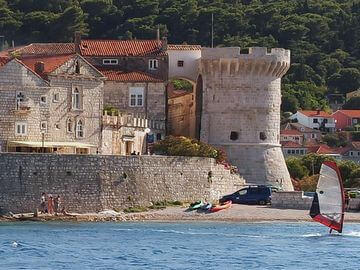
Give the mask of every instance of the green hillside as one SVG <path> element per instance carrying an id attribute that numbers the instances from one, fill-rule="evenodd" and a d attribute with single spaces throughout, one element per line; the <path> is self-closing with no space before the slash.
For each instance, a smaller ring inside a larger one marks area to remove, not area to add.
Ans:
<path id="1" fill-rule="evenodd" d="M 276 0 L 113 0 L 0 0 L 0 34 L 4 35 L 9 45 L 14 39 L 15 45 L 26 44 L 32 42 L 63 42 L 72 41 L 74 31 L 79 30 L 88 38 L 95 39 L 155 39 L 156 29 L 159 24 L 162 36 L 166 35 L 170 43 L 178 43 L 199 44 L 203 46 L 211 46 L 211 18 L 214 14 L 214 46 L 239 46 L 243 48 L 251 46 L 282 47 L 292 50 L 292 66 L 283 81 L 283 111 L 294 111 L 299 107 L 306 109 L 328 107 L 324 97 L 327 93 L 346 93 L 360 87 L 360 0 Z"/>

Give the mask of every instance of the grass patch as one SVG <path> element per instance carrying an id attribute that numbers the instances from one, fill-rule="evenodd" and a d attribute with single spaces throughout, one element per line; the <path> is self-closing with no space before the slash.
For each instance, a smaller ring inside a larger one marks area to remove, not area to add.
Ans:
<path id="1" fill-rule="evenodd" d="M 148 208 L 147 207 L 137 206 L 135 207 L 130 207 L 123 210 L 126 213 L 135 213 L 144 212 L 148 211 Z"/>

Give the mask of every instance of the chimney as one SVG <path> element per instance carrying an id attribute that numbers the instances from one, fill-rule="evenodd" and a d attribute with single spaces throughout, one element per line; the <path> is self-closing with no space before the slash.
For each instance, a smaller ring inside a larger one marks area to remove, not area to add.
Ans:
<path id="1" fill-rule="evenodd" d="M 4 48 L 4 44 L 5 38 L 4 36 L 0 36 L 0 50 L 1 52 Z"/>
<path id="2" fill-rule="evenodd" d="M 317 114 L 319 115 L 321 111 L 320 109 L 317 109 Z"/>
<path id="3" fill-rule="evenodd" d="M 74 39 L 75 51 L 77 54 L 80 54 L 81 37 L 81 32 L 77 31 L 76 31 L 74 35 Z"/>
<path id="4" fill-rule="evenodd" d="M 35 63 L 35 72 L 38 74 L 42 74 L 44 71 L 44 66 L 45 68 L 44 63 L 45 62 L 39 62 L 41 61 Z"/>
<path id="5" fill-rule="evenodd" d="M 156 36 L 157 41 L 160 41 L 160 33 L 159 24 L 157 27 L 157 38 Z"/>
<path id="6" fill-rule="evenodd" d="M 168 48 L 167 39 L 168 38 L 164 37 L 162 39 L 162 49 L 163 51 L 167 51 Z"/>

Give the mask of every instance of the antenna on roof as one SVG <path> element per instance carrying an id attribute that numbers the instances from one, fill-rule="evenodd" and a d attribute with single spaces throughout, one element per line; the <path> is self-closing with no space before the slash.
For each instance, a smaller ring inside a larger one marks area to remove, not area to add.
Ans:
<path id="1" fill-rule="evenodd" d="M 214 43 L 213 45 L 214 33 L 214 15 L 212 12 L 211 30 L 211 48 L 213 48 L 213 47 Z"/>

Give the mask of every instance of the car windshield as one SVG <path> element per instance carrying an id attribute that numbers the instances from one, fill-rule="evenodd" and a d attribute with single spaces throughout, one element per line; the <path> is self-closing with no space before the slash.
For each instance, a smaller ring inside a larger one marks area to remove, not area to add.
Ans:
<path id="1" fill-rule="evenodd" d="M 239 191 L 239 195 L 243 195 L 247 194 L 247 189 L 244 189 Z"/>

